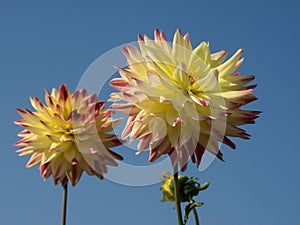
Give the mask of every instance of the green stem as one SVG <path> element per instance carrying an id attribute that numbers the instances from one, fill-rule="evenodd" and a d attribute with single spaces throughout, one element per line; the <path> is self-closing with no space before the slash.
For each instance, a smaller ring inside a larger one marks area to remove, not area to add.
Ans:
<path id="1" fill-rule="evenodd" d="M 62 208 L 62 225 L 66 225 L 66 219 L 67 203 L 68 187 L 68 181 L 63 187 L 63 193 Z"/>
<path id="2" fill-rule="evenodd" d="M 177 163 L 174 167 L 174 185 L 175 199 L 176 209 L 177 213 L 178 225 L 184 225 L 182 217 L 182 214 L 180 200 L 179 186 L 178 177 L 178 165 Z"/>
<path id="3" fill-rule="evenodd" d="M 193 212 L 196 225 L 200 225 L 198 214 L 196 209 L 194 207 Z"/>
<path id="4" fill-rule="evenodd" d="M 196 208 L 194 208 L 193 211 L 195 221 L 196 225 L 200 225 L 198 214 Z M 194 201 L 190 195 L 189 194 L 189 199 L 190 203 L 193 203 Z"/>

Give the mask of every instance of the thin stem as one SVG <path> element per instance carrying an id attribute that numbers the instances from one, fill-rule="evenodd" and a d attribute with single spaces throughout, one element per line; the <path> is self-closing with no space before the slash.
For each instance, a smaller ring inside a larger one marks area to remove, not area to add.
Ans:
<path id="1" fill-rule="evenodd" d="M 182 214 L 180 200 L 179 186 L 178 177 L 178 165 L 177 163 L 174 167 L 174 185 L 175 199 L 176 209 L 177 213 L 178 225 L 184 225 L 182 217 Z"/>
<path id="2" fill-rule="evenodd" d="M 63 192 L 62 207 L 62 225 L 66 225 L 66 219 L 67 203 L 68 187 L 68 182 L 66 182 L 66 183 L 63 187 Z"/>
<path id="3" fill-rule="evenodd" d="M 200 225 L 198 214 L 196 209 L 194 207 L 193 212 L 196 225 Z"/>
<path id="4" fill-rule="evenodd" d="M 196 208 L 193 208 L 193 212 L 196 225 L 200 225 L 198 214 Z M 190 195 L 189 194 L 189 199 L 190 203 L 193 203 L 194 201 Z"/>

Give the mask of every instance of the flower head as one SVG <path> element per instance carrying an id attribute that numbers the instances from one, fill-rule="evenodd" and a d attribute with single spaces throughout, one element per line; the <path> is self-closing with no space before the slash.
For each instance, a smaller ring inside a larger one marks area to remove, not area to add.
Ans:
<path id="1" fill-rule="evenodd" d="M 147 36 L 138 35 L 138 39 L 140 51 L 135 47 L 130 45 L 122 50 L 127 59 L 128 69 L 120 68 L 119 72 L 122 77 L 111 80 L 111 85 L 121 92 L 111 94 L 111 101 L 125 101 L 126 103 L 114 104 L 113 107 L 130 116 L 123 133 L 123 137 L 130 136 L 131 140 L 140 139 L 138 146 L 139 152 L 149 149 L 150 153 L 149 161 L 153 162 L 164 154 L 169 154 L 174 165 L 178 162 L 182 170 L 186 169 L 189 157 L 199 166 L 204 151 L 207 150 L 223 160 L 218 143 L 222 142 L 234 149 L 236 145 L 227 137 L 238 137 L 244 139 L 249 139 L 250 135 L 237 126 L 254 123 L 260 111 L 241 110 L 242 106 L 256 99 L 252 93 L 255 85 L 245 86 L 255 78 L 252 74 L 244 76 L 235 72 L 242 63 L 241 57 L 243 50 L 239 49 L 231 58 L 224 62 L 227 54 L 225 50 L 211 54 L 208 42 L 202 42 L 193 50 L 188 33 L 183 36 L 179 29 L 175 33 L 172 46 L 168 43 L 163 32 L 155 30 L 153 41 Z"/>
<path id="2" fill-rule="evenodd" d="M 108 148 L 110 148 L 121 144 L 116 135 L 108 133 L 118 121 L 110 118 L 113 110 L 104 110 L 105 102 L 97 102 L 97 95 L 88 95 L 86 89 L 78 90 L 71 94 L 67 86 L 63 84 L 58 91 L 54 88 L 51 94 L 46 90 L 45 99 L 46 104 L 43 104 L 37 97 L 29 99 L 35 111 L 16 109 L 23 119 L 15 121 L 16 124 L 26 128 L 18 135 L 23 138 L 14 145 L 21 147 L 17 150 L 20 156 L 32 155 L 26 166 L 31 167 L 36 165 L 40 165 L 40 175 L 46 179 L 52 175 L 55 184 L 70 182 L 73 186 L 77 184 L 84 170 L 89 175 L 95 175 L 103 180 L 103 174 L 107 172 L 107 165 L 117 166 L 115 159 L 122 160 L 122 157 Z"/>

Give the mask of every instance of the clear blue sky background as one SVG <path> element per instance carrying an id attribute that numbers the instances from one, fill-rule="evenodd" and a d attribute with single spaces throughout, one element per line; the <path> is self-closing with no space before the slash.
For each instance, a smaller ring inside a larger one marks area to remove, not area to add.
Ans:
<path id="1" fill-rule="evenodd" d="M 25 169 L 27 157 L 18 157 L 12 144 L 18 140 L 16 135 L 20 130 L 12 121 L 20 118 L 15 111 L 16 107 L 30 107 L 28 100 L 29 96 L 43 97 L 43 88 L 59 87 L 63 83 L 68 84 L 73 91 L 83 73 L 96 58 L 116 46 L 136 40 L 137 33 L 145 33 L 152 37 L 154 28 L 163 29 L 170 40 L 178 26 L 184 32 L 189 32 L 194 46 L 203 40 L 209 40 L 213 51 L 227 49 L 231 54 L 240 47 L 245 48 L 245 61 L 241 69 L 243 73 L 255 74 L 258 87 L 255 92 L 260 100 L 247 107 L 264 111 L 256 125 L 247 127 L 254 139 L 248 141 L 237 141 L 238 150 L 234 152 L 224 146 L 226 164 L 216 160 L 206 171 L 200 173 L 190 165 L 187 174 L 201 177 L 201 181 L 211 181 L 211 187 L 203 193 L 200 199 L 206 203 L 199 211 L 202 225 L 268 225 L 300 224 L 299 210 L 300 192 L 299 158 L 300 154 L 298 145 L 299 135 L 299 56 L 300 24 L 299 3 L 293 0 L 287 1 L 218 1 L 94 1 L 0 1 L 0 28 L 1 120 L 0 137 L 1 143 L 0 166 L 1 175 L 0 198 L 0 225 L 28 224 L 33 225 L 49 225 L 60 224 L 61 200 L 61 186 L 54 186 L 51 178 L 45 182 L 41 179 L 37 168 Z M 171 203 L 160 203 L 161 195 L 158 184 L 145 187 L 132 187 L 124 186 L 108 181 L 100 181 L 93 177 L 84 176 L 75 188 L 70 188 L 68 215 L 68 225 L 121 225 L 176 224 L 175 212 Z"/>

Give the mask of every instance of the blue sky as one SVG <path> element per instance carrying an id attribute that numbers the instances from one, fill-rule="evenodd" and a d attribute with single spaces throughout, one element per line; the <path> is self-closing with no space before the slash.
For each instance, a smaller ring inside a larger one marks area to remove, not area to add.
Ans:
<path id="1" fill-rule="evenodd" d="M 240 70 L 244 74 L 255 74 L 258 87 L 254 92 L 260 100 L 251 104 L 246 108 L 264 111 L 255 126 L 246 127 L 252 135 L 252 140 L 246 141 L 236 140 L 238 148 L 235 152 L 223 146 L 226 163 L 215 160 L 208 169 L 201 173 L 190 165 L 187 174 L 199 177 L 202 182 L 210 181 L 212 186 L 198 198 L 206 203 L 199 210 L 201 224 L 266 225 L 299 224 L 300 181 L 298 160 L 300 156 L 298 149 L 299 123 L 298 119 L 299 111 L 299 65 L 300 15 L 298 11 L 300 5 L 295 1 L 158 1 L 58 1 L 45 2 L 29 1 L 0 1 L 0 72 L 2 80 L 0 92 L 1 104 L 1 119 L 0 139 L 2 143 L 0 161 L 1 180 L 0 203 L 1 214 L 0 224 L 17 225 L 15 224 L 51 225 L 60 223 L 61 199 L 61 186 L 54 186 L 51 178 L 45 182 L 41 179 L 37 168 L 25 169 L 27 157 L 18 157 L 12 144 L 18 140 L 16 135 L 21 129 L 12 123 L 19 117 L 14 108 L 30 107 L 28 96 L 43 97 L 44 88 L 51 89 L 65 83 L 74 91 L 83 74 L 90 64 L 100 56 L 111 49 L 136 40 L 137 33 L 147 34 L 152 37 L 155 28 L 163 29 L 170 41 L 177 27 L 189 33 L 194 46 L 203 41 L 209 41 L 212 51 L 227 49 L 231 55 L 242 46 L 245 50 L 245 61 Z M 125 224 L 137 225 L 168 224 L 176 224 L 175 212 L 171 203 L 160 203 L 161 195 L 158 184 L 140 187 L 133 187 L 117 184 L 106 180 L 100 181 L 93 177 L 84 176 L 75 188 L 70 188 L 70 196 L 68 210 L 68 225 Z M 119 149 L 119 153 L 130 154 L 124 149 Z M 139 160 L 147 157 L 141 156 Z"/>

